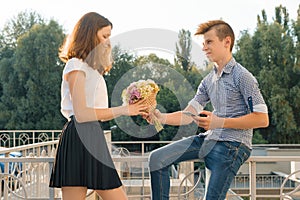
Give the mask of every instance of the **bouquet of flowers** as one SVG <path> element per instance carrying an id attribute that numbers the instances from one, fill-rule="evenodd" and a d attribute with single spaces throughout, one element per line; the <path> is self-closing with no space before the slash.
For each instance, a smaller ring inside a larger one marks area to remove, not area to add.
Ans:
<path id="1" fill-rule="evenodd" d="M 150 105 L 148 112 L 153 112 L 155 109 L 157 105 L 156 98 L 157 92 L 158 94 L 159 88 L 158 86 L 153 80 L 150 79 L 146 80 L 140 80 L 136 82 L 132 82 L 127 88 L 123 90 L 122 95 L 123 105 L 133 104 L 141 100 L 145 99 L 146 103 L 146 104 Z M 157 132 L 161 131 L 163 128 L 162 124 L 159 121 L 156 117 L 154 117 L 153 122 Z"/>

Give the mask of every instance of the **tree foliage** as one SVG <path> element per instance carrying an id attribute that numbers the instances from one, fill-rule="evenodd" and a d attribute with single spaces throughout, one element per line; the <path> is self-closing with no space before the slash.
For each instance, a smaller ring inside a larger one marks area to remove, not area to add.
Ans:
<path id="1" fill-rule="evenodd" d="M 1 36 L 9 34 L 14 37 L 6 37 L 1 42 L 2 48 L 1 55 L 10 55 L 10 57 L 5 56 L 0 60 L 2 93 L 0 106 L 4 109 L 0 111 L 1 123 L 1 129 L 60 129 L 64 121 L 60 113 L 60 90 L 61 76 L 63 65 L 58 58 L 58 49 L 63 40 L 64 36 L 62 29 L 56 21 L 51 21 L 47 24 L 37 15 L 33 13 L 20 13 L 17 18 L 8 23 Z"/>
<path id="2" fill-rule="evenodd" d="M 179 40 L 177 44 L 176 45 L 176 54 L 175 63 L 179 64 L 185 72 L 191 70 L 192 65 L 191 60 L 191 51 L 192 47 L 191 32 L 188 30 L 181 29 L 179 32 L 178 37 Z"/>
<path id="3" fill-rule="evenodd" d="M 299 102 L 300 71 L 299 62 L 299 31 L 299 20 L 300 16 L 298 11 L 297 22 L 290 21 L 286 8 L 281 5 L 275 8 L 275 18 L 272 22 L 268 22 L 265 11 L 262 11 L 262 15 L 258 17 L 257 28 L 252 37 L 248 32 L 244 32 L 237 43 L 237 52 L 235 57 L 255 75 L 259 82 L 261 90 L 269 109 L 270 125 L 267 129 L 260 130 L 264 138 L 270 143 L 298 143 L 300 140 L 299 131 L 300 127 Z"/>

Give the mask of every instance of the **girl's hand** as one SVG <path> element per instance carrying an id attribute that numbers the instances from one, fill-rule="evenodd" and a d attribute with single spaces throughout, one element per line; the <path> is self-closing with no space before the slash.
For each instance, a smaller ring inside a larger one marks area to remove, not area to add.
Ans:
<path id="1" fill-rule="evenodd" d="M 150 105 L 143 104 L 145 103 L 145 100 L 140 100 L 142 101 L 139 101 L 133 104 L 131 104 L 127 106 L 128 112 L 128 116 L 134 116 L 139 115 L 146 116 L 150 114 L 145 110 L 149 110 L 150 106 Z"/>

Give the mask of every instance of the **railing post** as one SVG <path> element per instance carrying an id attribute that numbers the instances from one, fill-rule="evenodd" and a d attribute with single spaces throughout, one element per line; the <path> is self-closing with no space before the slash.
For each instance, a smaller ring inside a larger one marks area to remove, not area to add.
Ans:
<path id="1" fill-rule="evenodd" d="M 55 192 L 54 193 L 54 188 L 50 187 L 49 188 L 49 200 L 54 200 Z M 50 178 L 52 171 L 53 165 L 54 163 L 53 162 L 49 162 L 49 178 Z"/>
<path id="2" fill-rule="evenodd" d="M 32 131 L 32 144 L 35 144 L 35 131 Z"/>
<path id="3" fill-rule="evenodd" d="M 252 200 L 256 200 L 256 162 L 254 161 L 249 161 L 249 166 L 250 180 L 250 184 L 249 188 L 250 194 L 250 199 Z"/>
<path id="4" fill-rule="evenodd" d="M 4 200 L 8 200 L 8 190 L 6 186 L 7 185 L 11 184 L 9 183 L 10 179 L 8 178 L 4 178 L 3 187 L 4 185 L 4 192 L 3 190 L 4 194 L 3 193 L 4 197 Z M 7 163 L 4 163 L 4 174 L 9 174 L 9 162 L 5 162 Z M 9 153 L 5 153 L 5 157 L 7 158 L 9 157 Z"/>
<path id="5" fill-rule="evenodd" d="M 14 130 L 13 135 L 13 147 L 16 147 L 16 132 Z"/>
<path id="6" fill-rule="evenodd" d="M 144 156 L 145 148 L 144 150 L 145 146 L 143 141 L 142 144 L 142 148 L 141 146 L 142 149 L 141 150 L 142 156 Z"/>

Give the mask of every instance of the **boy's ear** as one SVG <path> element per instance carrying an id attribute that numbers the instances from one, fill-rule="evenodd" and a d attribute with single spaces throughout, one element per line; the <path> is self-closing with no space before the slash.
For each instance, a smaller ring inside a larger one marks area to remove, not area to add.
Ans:
<path id="1" fill-rule="evenodd" d="M 231 39 L 228 35 L 226 38 L 225 36 L 225 40 L 224 38 L 226 46 L 228 45 L 230 48 L 231 43 Z"/>

